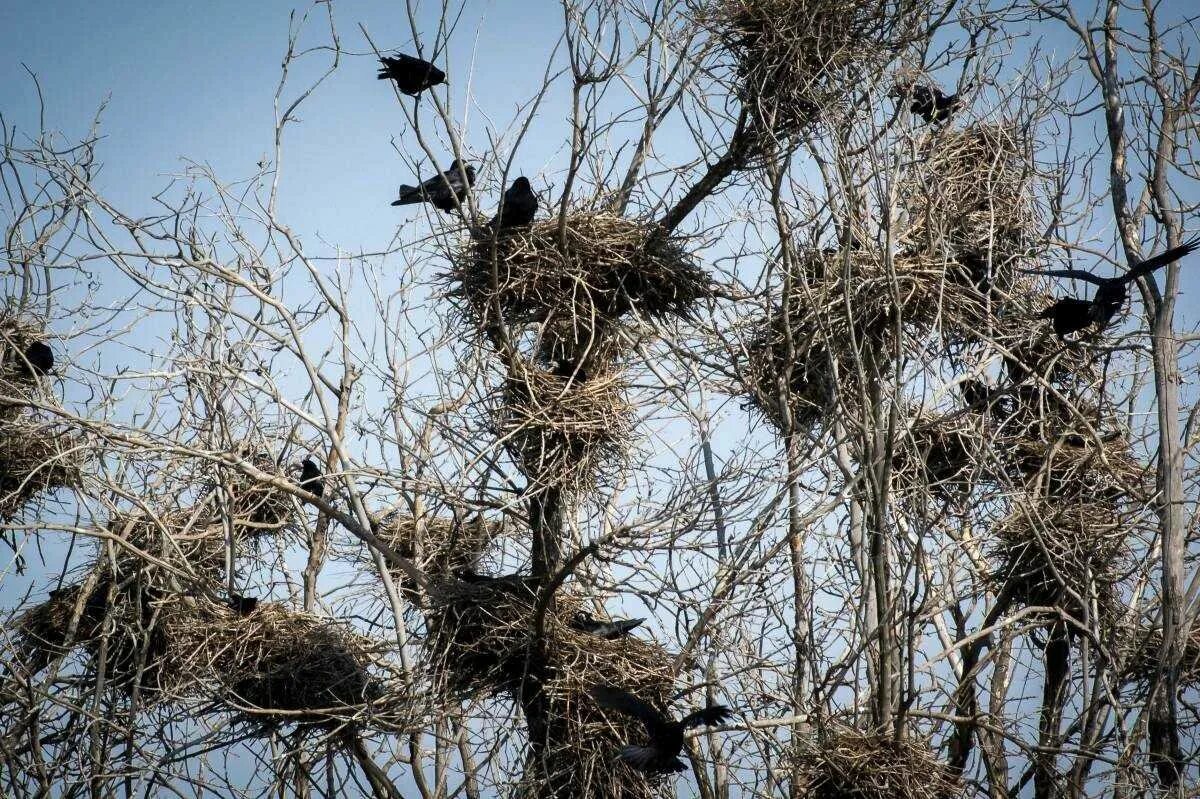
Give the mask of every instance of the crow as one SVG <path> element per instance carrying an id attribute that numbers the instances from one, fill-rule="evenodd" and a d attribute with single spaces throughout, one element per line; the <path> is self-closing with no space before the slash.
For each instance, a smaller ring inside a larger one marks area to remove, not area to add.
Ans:
<path id="1" fill-rule="evenodd" d="M 529 180 L 523 176 L 516 178 L 509 188 L 505 191 L 500 209 L 496 216 L 488 223 L 488 228 L 492 231 L 531 225 L 538 208 L 538 196 L 533 192 Z"/>
<path id="2" fill-rule="evenodd" d="M 463 581 L 472 584 L 487 584 L 516 595 L 528 598 L 535 597 L 539 586 L 538 580 L 533 577 L 514 574 L 508 575 L 493 576 L 480 574 L 467 566 L 454 571 L 454 576 Z"/>
<path id="3" fill-rule="evenodd" d="M 964 380 L 958 385 L 965 403 L 969 409 L 981 411 L 987 408 L 991 392 L 987 384 L 980 380 L 968 378 Z"/>
<path id="4" fill-rule="evenodd" d="M 623 637 L 644 622 L 645 618 L 621 619 L 614 619 L 610 621 L 601 621 L 584 611 L 579 611 L 574 614 L 571 623 L 571 627 L 607 640 L 611 640 Z"/>
<path id="5" fill-rule="evenodd" d="M 911 98 L 910 111 L 923 119 L 926 124 L 936 122 L 941 123 L 949 119 L 961 105 L 961 94 L 945 95 L 939 87 L 913 83 L 906 86 L 896 86 L 889 95 L 898 99 Z"/>
<path id="6" fill-rule="evenodd" d="M 53 369 L 54 363 L 54 353 L 48 345 L 40 341 L 33 341 L 26 348 L 24 352 L 24 359 L 20 366 L 21 372 L 29 376 L 49 374 Z"/>
<path id="7" fill-rule="evenodd" d="M 324 487 L 321 470 L 311 459 L 306 457 L 301 463 L 301 478 L 299 482 L 299 487 L 321 498 L 324 492 Z"/>
<path id="8" fill-rule="evenodd" d="M 655 774 L 684 771 L 688 767 L 678 757 L 683 747 L 685 730 L 695 726 L 720 724 L 732 714 L 728 707 L 714 705 L 692 712 L 678 721 L 669 718 L 652 706 L 622 689 L 604 685 L 592 687 L 591 694 L 602 708 L 615 710 L 635 718 L 642 722 L 650 739 L 647 745 L 627 745 L 622 748 L 620 756 L 631 767 L 648 774 Z"/>
<path id="9" fill-rule="evenodd" d="M 384 56 L 379 59 L 382 65 L 377 76 L 381 80 L 391 79 L 395 82 L 400 92 L 407 95 L 414 96 L 429 88 L 445 82 L 445 73 L 432 64 L 419 58 L 400 53 L 394 56 Z"/>
<path id="10" fill-rule="evenodd" d="M 241 616 L 248 616 L 256 610 L 259 601 L 257 597 L 252 597 L 235 594 L 231 594 L 227 604 Z"/>
<path id="11" fill-rule="evenodd" d="M 447 171 L 425 181 L 418 186 L 402 185 L 399 191 L 399 198 L 391 203 L 392 207 L 424 202 L 428 202 L 441 211 L 451 213 L 461 204 L 469 188 L 473 185 L 475 178 L 475 168 L 469 165 L 461 166 L 459 161 L 455 160 Z"/>
<path id="12" fill-rule="evenodd" d="M 1026 273 L 1083 280 L 1099 286 L 1093 300 L 1062 299 L 1041 314 L 1040 318 L 1050 318 L 1054 320 L 1055 332 L 1061 336 L 1066 332 L 1075 332 L 1096 323 L 1102 328 L 1108 325 L 1116 314 L 1120 311 L 1128 297 L 1128 287 L 1130 283 L 1176 261 L 1200 248 L 1200 236 L 1195 236 L 1182 244 L 1134 264 L 1125 274 L 1111 278 L 1103 278 L 1085 270 L 1077 269 L 1045 270 L 1020 270 Z M 1082 316 L 1086 311 L 1087 317 L 1086 323 Z"/>

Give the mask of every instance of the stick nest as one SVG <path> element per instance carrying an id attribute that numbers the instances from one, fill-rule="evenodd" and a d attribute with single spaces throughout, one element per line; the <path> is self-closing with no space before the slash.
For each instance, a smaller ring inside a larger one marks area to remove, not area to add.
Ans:
<path id="1" fill-rule="evenodd" d="M 1147 684 L 1156 678 L 1162 665 L 1162 628 L 1139 625 L 1128 628 L 1122 628 L 1119 646 L 1119 652 L 1124 668 L 1124 673 L 1130 678 Z M 1177 640 L 1176 646 L 1182 650 L 1179 666 L 1179 679 L 1181 684 L 1191 686 L 1200 684 L 1200 629 L 1194 628 L 1184 635 L 1182 641 Z"/>
<path id="2" fill-rule="evenodd" d="M 1006 591 L 1019 605 L 1055 608 L 1078 620 L 1110 621 L 1119 615 L 1116 587 L 1130 558 L 1128 543 L 1131 522 L 1109 503 L 1048 501 L 1042 502 L 1027 500 L 1018 510 L 994 527 L 990 554 L 996 567 L 991 577 L 998 593 Z"/>
<path id="3" fill-rule="evenodd" d="M 23 354 L 31 343 L 46 340 L 44 324 L 37 320 L 21 317 L 0 311 L 0 395 L 27 396 L 30 386 L 36 382 L 34 376 L 30 371 Z M 10 405 L 0 401 L 0 417 L 10 415 L 21 407 L 15 403 Z"/>
<path id="4" fill-rule="evenodd" d="M 210 506 L 202 505 L 191 509 L 174 509 L 154 516 L 141 512 L 114 515 L 107 523 L 107 530 L 121 541 L 114 544 L 119 573 L 126 574 L 141 570 L 156 584 L 166 587 L 168 578 L 157 565 L 145 559 L 139 552 L 144 553 L 186 574 L 194 574 L 200 582 L 219 582 L 225 566 L 226 533 L 221 519 Z"/>
<path id="5" fill-rule="evenodd" d="M 974 412 L 957 412 L 946 415 L 915 419 L 908 436 L 904 437 L 894 452 L 893 472 L 898 486 L 926 487 L 950 502 L 962 500 L 985 475 L 981 470 L 980 456 L 986 445 L 986 428 L 984 416 Z"/>
<path id="6" fill-rule="evenodd" d="M 964 787 L 932 753 L 927 742 L 908 739 L 896 740 L 893 735 L 864 732 L 839 724 L 826 727 L 816 742 L 800 742 L 794 768 L 796 782 L 803 786 L 800 793 L 810 799 L 952 799 L 964 795 Z"/>
<path id="7" fill-rule="evenodd" d="M 679 238 L 662 236 L 651 223 L 602 212 L 579 212 L 567 215 L 561 237 L 559 219 L 540 220 L 530 226 L 503 232 L 498 239 L 474 236 L 456 256 L 449 272 L 444 275 L 451 296 L 461 300 L 462 313 L 482 331 L 495 331 L 501 319 L 509 329 L 519 331 L 531 327 L 550 331 L 555 346 L 579 350 L 596 341 L 595 331 L 633 311 L 651 318 L 686 315 L 700 299 L 711 296 L 711 281 L 705 272 L 688 254 Z"/>
<path id="8" fill-rule="evenodd" d="M 504 522 L 475 516 L 461 519 L 432 516 L 419 518 L 398 513 L 393 513 L 384 517 L 377 526 L 375 532 L 380 539 L 403 557 L 413 560 L 423 573 L 433 576 L 445 576 L 465 568 L 475 569 L 482 555 L 487 551 L 493 542 L 505 534 Z M 404 572 L 397 570 L 393 574 L 397 579 L 406 580 Z"/>
<path id="9" fill-rule="evenodd" d="M 791 135 L 837 106 L 890 62 L 898 51 L 921 35 L 929 4 L 909 0 L 717 0 L 701 8 L 698 17 L 736 60 L 738 94 L 744 106 L 752 110 L 759 127 L 778 138 Z"/>
<path id="10" fill-rule="evenodd" d="M 614 375 L 596 375 L 582 381 L 574 380 L 531 367 L 522 366 L 511 373 L 502 386 L 499 399 L 491 413 L 493 429 L 512 458 L 531 481 L 543 486 L 555 485 L 579 489 L 595 484 L 602 468 L 620 461 L 626 453 L 633 430 L 634 408 L 626 398 L 624 384 Z"/>
<path id="11" fill-rule="evenodd" d="M 991 252 L 993 260 L 1003 260 L 1004 253 L 1023 252 L 1036 235 L 1038 223 L 1031 192 L 1033 174 L 1031 144 L 1026 133 L 1013 124 L 980 124 L 959 130 L 945 129 L 925 140 L 917 165 L 903 177 L 900 187 L 900 201 L 908 215 L 909 227 L 903 238 L 916 249 L 984 254 Z"/>
<path id="12" fill-rule="evenodd" d="M 50 425 L 21 417 L 10 419 L 0 419 L 0 523 L 11 521 L 23 507 L 41 493 L 79 485 L 82 477 L 82 468 L 88 459 L 88 452 L 82 440 L 58 426 Z"/>
<path id="13" fill-rule="evenodd" d="M 1043 422 L 1027 428 L 1024 434 L 1004 440 L 1003 457 L 1011 477 L 1027 489 L 1062 499 L 1117 500 L 1128 497 L 1147 498 L 1153 492 L 1148 486 L 1147 468 L 1133 457 L 1129 443 L 1120 436 L 1101 438 L 1082 428 L 1073 430 L 1071 425 L 1047 423 Z M 1039 432 L 1045 435 L 1033 437 Z"/>
<path id="14" fill-rule="evenodd" d="M 278 533 L 292 521 L 296 507 L 291 494 L 280 488 L 264 483 L 238 471 L 232 471 L 226 485 L 230 496 L 230 510 L 237 535 L 251 538 Z M 285 477 L 276 460 L 268 452 L 260 451 L 250 455 L 240 454 L 248 459 L 255 468 L 270 475 L 280 477 Z"/>

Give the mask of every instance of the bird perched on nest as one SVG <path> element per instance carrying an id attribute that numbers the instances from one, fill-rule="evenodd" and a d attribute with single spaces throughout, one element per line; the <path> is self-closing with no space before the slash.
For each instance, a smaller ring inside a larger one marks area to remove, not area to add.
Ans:
<path id="1" fill-rule="evenodd" d="M 621 619 L 615 619 L 608 621 L 601 621 L 585 611 L 577 611 L 572 618 L 571 627 L 607 640 L 612 640 L 626 636 L 634 629 L 644 623 L 645 618 Z"/>
<path id="2" fill-rule="evenodd" d="M 469 567 L 456 569 L 453 573 L 458 579 L 471 584 L 477 584 L 490 585 L 517 595 L 537 596 L 538 582 L 536 578 L 516 574 L 495 576 L 483 575 L 478 573 Z"/>
<path id="3" fill-rule="evenodd" d="M 529 180 L 523 175 L 514 180 L 510 187 L 504 192 L 501 208 L 495 217 L 486 226 L 489 232 L 530 225 L 535 217 L 539 203 L 537 195 L 533 192 Z"/>
<path id="4" fill-rule="evenodd" d="M 911 100 L 910 111 L 923 119 L 926 124 L 946 122 L 961 106 L 961 94 L 945 95 L 939 87 L 915 83 L 895 86 L 888 96 L 898 99 L 908 98 Z"/>
<path id="5" fill-rule="evenodd" d="M 22 373 L 31 376 L 48 374 L 54 369 L 54 353 L 48 345 L 40 341 L 33 341 L 25 348 L 23 361 L 20 365 Z"/>
<path id="6" fill-rule="evenodd" d="M 310 458 L 306 457 L 301 463 L 301 471 L 299 487 L 321 498 L 324 492 L 323 474 L 320 469 Z"/>
<path id="7" fill-rule="evenodd" d="M 440 173 L 417 186 L 401 185 L 399 192 L 399 198 L 391 203 L 392 207 L 427 202 L 443 212 L 451 213 L 462 204 L 467 192 L 474 183 L 476 172 L 472 165 L 463 165 L 456 159 L 445 173 Z"/>
<path id="8" fill-rule="evenodd" d="M 1097 324 L 1103 329 L 1122 308 L 1128 296 L 1129 284 L 1191 253 L 1200 247 L 1200 236 L 1196 236 L 1182 244 L 1134 264 L 1125 274 L 1111 278 L 1103 278 L 1085 270 L 1077 269 L 1045 270 L 1020 270 L 1026 273 L 1083 280 L 1098 286 L 1095 296 L 1090 300 L 1074 298 L 1061 298 L 1040 314 L 1038 318 L 1052 320 L 1054 331 L 1061 337 Z"/>
<path id="9" fill-rule="evenodd" d="M 248 616 L 256 610 L 259 601 L 257 597 L 244 596 L 235 594 L 231 594 L 228 601 L 228 605 L 240 616 Z"/>
<path id="10" fill-rule="evenodd" d="M 419 58 L 400 53 L 393 56 L 384 56 L 379 59 L 381 64 L 377 77 L 381 80 L 392 79 L 401 93 L 414 96 L 427 89 L 445 82 L 445 73 L 432 64 Z"/>
<path id="11" fill-rule="evenodd" d="M 725 721 L 731 714 L 730 708 L 719 705 L 712 705 L 688 714 L 678 721 L 671 719 L 652 706 L 622 689 L 605 685 L 592 687 L 591 693 L 601 707 L 621 712 L 642 722 L 649 737 L 648 745 L 627 745 L 621 749 L 621 758 L 632 767 L 647 774 L 655 774 L 684 771 L 688 766 L 677 757 L 683 749 L 685 731 L 691 727 L 716 725 Z"/>

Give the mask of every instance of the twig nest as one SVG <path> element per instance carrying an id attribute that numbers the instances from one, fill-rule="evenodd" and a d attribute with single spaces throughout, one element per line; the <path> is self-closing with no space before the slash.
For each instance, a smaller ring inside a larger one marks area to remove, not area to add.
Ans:
<path id="1" fill-rule="evenodd" d="M 553 218 L 503 232 L 498 238 L 477 234 L 467 243 L 444 278 L 448 281 L 451 295 L 461 299 L 463 314 L 483 331 L 494 331 L 500 322 L 519 335 L 526 328 L 552 329 L 558 346 L 585 347 L 608 324 L 633 311 L 650 318 L 686 315 L 698 300 L 711 294 L 709 277 L 687 253 L 680 239 L 662 235 L 652 223 L 601 212 L 576 212 L 563 219 Z"/>
<path id="2" fill-rule="evenodd" d="M 119 540 L 114 544 L 118 570 L 123 574 L 141 571 L 146 579 L 163 586 L 169 578 L 156 564 L 145 559 L 142 553 L 164 563 L 182 573 L 195 575 L 198 580 L 218 583 L 225 566 L 226 531 L 221 520 L 212 507 L 201 505 L 191 509 L 174 509 L 153 516 L 143 512 L 116 514 L 109 519 L 106 530 Z"/>
<path id="3" fill-rule="evenodd" d="M 987 426 L 983 417 L 977 413 L 968 411 L 914 420 L 908 435 L 903 437 L 896 448 L 893 459 L 893 472 L 898 488 L 926 488 L 949 501 L 960 500 L 987 476 L 980 463 L 979 455 L 986 447 Z"/>
<path id="4" fill-rule="evenodd" d="M 925 140 L 916 165 L 901 179 L 900 200 L 909 217 L 904 239 L 913 249 L 973 254 L 977 257 L 989 257 L 1002 267 L 1010 256 L 1024 252 L 1038 225 L 1031 189 L 1034 174 L 1030 143 L 1026 132 L 1011 124 L 980 124 L 959 130 L 943 130 Z"/>
<path id="5" fill-rule="evenodd" d="M 493 428 L 500 441 L 527 478 L 540 485 L 582 488 L 596 484 L 601 468 L 620 461 L 627 451 L 633 427 L 634 409 L 627 399 L 623 383 L 614 375 L 591 375 L 582 380 L 562 376 L 520 363 L 505 381 L 492 412 Z"/>
<path id="6" fill-rule="evenodd" d="M 0 310 L 0 418 L 19 410 L 19 404 L 5 404 L 2 397 L 7 394 L 19 396 L 27 395 L 30 385 L 35 382 L 36 369 L 31 370 L 26 354 L 29 346 L 35 342 L 44 342 L 46 337 L 44 327 L 40 321 L 15 315 Z"/>
<path id="7" fill-rule="evenodd" d="M 736 59 L 739 98 L 753 113 L 760 128 L 779 138 L 792 134 L 844 101 L 895 57 L 898 51 L 924 34 L 924 19 L 931 9 L 930 4 L 906 0 L 879 0 L 859 3 L 852 0 L 714 0 L 699 11 L 700 20 Z"/>
<path id="8" fill-rule="evenodd" d="M 294 498 L 287 491 L 260 481 L 239 471 L 231 471 L 226 486 L 229 493 L 229 506 L 235 528 L 240 536 L 250 538 L 278 533 L 292 521 L 295 510 Z M 237 453 L 250 461 L 255 468 L 271 476 L 286 477 L 275 459 L 267 451 L 256 451 L 251 454 Z"/>
<path id="9" fill-rule="evenodd" d="M 864 732 L 839 724 L 826 725 L 815 741 L 799 741 L 795 755 L 794 772 L 796 782 L 803 786 L 801 794 L 812 799 L 955 799 L 963 795 L 964 787 L 945 765 L 937 760 L 926 741 L 909 738 L 897 739 L 893 734 Z"/>
<path id="10" fill-rule="evenodd" d="M 1162 628 L 1137 625 L 1119 629 L 1118 653 L 1121 659 L 1125 674 L 1132 679 L 1147 685 L 1156 678 L 1162 665 Z M 1200 684 L 1200 630 L 1194 627 L 1175 643 L 1182 651 L 1179 666 L 1179 682 L 1190 687 Z"/>
<path id="11" fill-rule="evenodd" d="M 375 534 L 401 556 L 411 559 L 423 573 L 433 576 L 444 576 L 465 568 L 474 568 L 493 542 L 505 533 L 504 521 L 487 519 L 477 516 L 449 518 L 434 516 L 418 518 L 400 513 L 393 513 L 384 517 L 376 527 Z M 404 573 L 398 570 L 393 575 L 404 580 Z"/>
<path id="12" fill-rule="evenodd" d="M 1004 460 L 1012 478 L 1028 490 L 1061 498 L 1072 498 L 1118 500 L 1122 498 L 1148 496 L 1150 492 L 1147 488 L 1148 468 L 1134 459 L 1128 442 L 1118 435 L 1097 433 L 1056 420 L 1042 420 L 1028 429 L 1026 434 L 1007 438 L 1004 442 Z"/>
<path id="13" fill-rule="evenodd" d="M 1012 514 L 992 529 L 991 557 L 996 566 L 991 578 L 997 593 L 1005 593 L 1020 605 L 1055 608 L 1078 620 L 1109 621 L 1118 615 L 1115 587 L 1124 574 L 1129 557 L 1130 520 L 1109 502 L 1038 501 L 1027 497 Z"/>
<path id="14" fill-rule="evenodd" d="M 32 420 L 24 416 L 8 419 L 0 419 L 0 523 L 12 521 L 24 506 L 40 494 L 62 488 L 80 485 L 82 468 L 90 455 L 83 441 L 61 427 Z"/>

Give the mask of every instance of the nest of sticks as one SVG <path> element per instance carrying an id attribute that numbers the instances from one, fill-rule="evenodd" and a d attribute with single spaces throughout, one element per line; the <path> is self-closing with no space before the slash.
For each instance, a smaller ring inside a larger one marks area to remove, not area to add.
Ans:
<path id="1" fill-rule="evenodd" d="M 219 583 L 225 566 L 226 533 L 224 525 L 213 508 L 202 505 L 195 508 L 170 510 L 156 515 L 140 512 L 114 514 L 107 523 L 107 531 L 120 541 L 114 543 L 118 572 L 127 573 L 143 570 L 162 587 L 170 588 L 158 565 L 144 556 L 166 564 L 178 572 L 194 575 L 200 583 Z"/>
<path id="2" fill-rule="evenodd" d="M 451 269 L 444 276 L 451 296 L 460 299 L 462 313 L 481 330 L 494 331 L 501 321 L 512 331 L 533 327 L 548 331 L 557 346 L 581 348 L 597 339 L 594 332 L 632 311 L 651 318 L 686 315 L 699 300 L 712 295 L 711 280 L 687 252 L 681 239 L 662 235 L 652 223 L 601 212 L 578 212 L 567 215 L 560 229 L 560 218 L 537 221 L 530 226 L 506 231 L 498 237 L 472 237 L 454 259 Z"/>
<path id="3" fill-rule="evenodd" d="M 493 430 L 527 478 L 538 484 L 578 488 L 594 485 L 603 467 L 620 462 L 625 455 L 633 429 L 634 409 L 626 397 L 625 386 L 616 375 L 592 375 L 581 381 L 522 365 L 508 374 L 491 414 Z"/>
<path id="4" fill-rule="evenodd" d="M 864 732 L 841 724 L 827 725 L 813 742 L 798 742 L 794 765 L 795 782 L 802 786 L 801 794 L 812 799 L 953 799 L 964 795 L 964 786 L 934 755 L 926 741 L 907 738 L 897 740 L 893 734 Z"/>
<path id="5" fill-rule="evenodd" d="M 469 583 L 452 578 L 438 580 L 432 587 L 427 615 L 427 659 L 439 690 L 453 696 L 506 693 L 519 697 L 524 677 L 536 674 L 557 748 L 541 751 L 535 768 L 526 770 L 537 777 L 518 788 L 518 796 L 545 796 L 545 785 L 575 785 L 572 795 L 583 797 L 649 798 L 656 795 L 652 782 L 615 759 L 622 746 L 645 735 L 640 722 L 599 708 L 589 692 L 597 684 L 616 684 L 649 701 L 665 706 L 673 690 L 672 657 L 659 645 L 632 635 L 609 641 L 571 627 L 571 618 L 581 607 L 580 599 L 560 593 L 544 615 L 542 639 L 537 641 L 536 597 L 530 585 L 514 577 Z"/>
<path id="6" fill-rule="evenodd" d="M 41 493 L 79 485 L 88 455 L 84 442 L 61 427 L 19 417 L 0 420 L 0 523 L 11 521 L 25 505 Z"/>
<path id="7" fill-rule="evenodd" d="M 917 419 L 894 452 L 892 469 L 898 486 L 924 487 L 949 501 L 960 501 L 986 476 L 980 466 L 980 454 L 986 445 L 986 427 L 984 417 L 978 413 L 961 411 L 945 415 Z"/>
<path id="8" fill-rule="evenodd" d="M 293 496 L 286 491 L 258 480 L 239 471 L 232 471 L 226 485 L 230 499 L 229 509 L 238 535 L 250 538 L 278 533 L 291 522 L 295 511 Z M 249 455 L 242 453 L 256 469 L 272 476 L 285 477 L 276 459 L 263 450 Z"/>
<path id="9" fill-rule="evenodd" d="M 506 532 L 503 521 L 487 519 L 477 515 L 468 518 L 429 516 L 419 518 L 398 513 L 393 513 L 384 517 L 376 527 L 375 534 L 401 556 L 411 559 L 424 574 L 442 577 L 464 569 L 474 569 L 482 556 L 494 542 Z M 393 576 L 401 579 L 405 578 L 404 572 L 396 571 Z"/>
<path id="10" fill-rule="evenodd" d="M 1002 457 L 1010 477 L 1026 490 L 1062 499 L 1117 500 L 1128 497 L 1147 498 L 1153 492 L 1148 486 L 1148 468 L 1136 460 L 1127 441 L 1119 435 L 1109 434 L 1102 437 L 1082 429 L 1076 430 L 1069 425 L 1042 423 L 1034 426 L 1021 435 L 1002 438 Z"/>
<path id="11" fill-rule="evenodd" d="M 1162 630 L 1160 626 L 1148 627 L 1141 624 L 1120 630 L 1118 651 L 1126 674 L 1130 679 L 1146 684 L 1152 682 L 1158 675 L 1163 662 L 1162 653 Z M 1179 682 L 1190 687 L 1200 683 L 1200 630 L 1194 627 L 1175 645 L 1181 652 L 1179 667 Z"/>
<path id="12" fill-rule="evenodd" d="M 967 253 L 1001 262 L 1008 254 L 1025 252 L 1038 225 L 1031 189 L 1033 176 L 1031 145 L 1026 133 L 1012 124 L 979 124 L 963 129 L 945 129 L 925 140 L 917 165 L 903 177 L 900 187 L 900 202 L 908 213 L 909 227 L 903 237 L 909 246 L 919 250 Z"/>
<path id="13" fill-rule="evenodd" d="M 855 90 L 881 71 L 905 45 L 920 37 L 930 4 L 909 0 L 876 0 L 868 3 L 851 0 L 715 0 L 701 7 L 698 17 L 736 60 L 739 96 L 744 106 L 752 111 L 759 127 L 778 139 L 792 134 L 844 102 Z"/>
<path id="14" fill-rule="evenodd" d="M 993 528 L 990 554 L 995 566 L 991 579 L 998 594 L 1005 594 L 1021 606 L 1054 608 L 1074 619 L 1109 622 L 1120 615 L 1116 586 L 1125 574 L 1130 557 L 1128 542 L 1131 521 L 1109 502 L 1086 502 L 1038 501 L 1030 498 L 1020 504 L 1016 511 Z"/>

